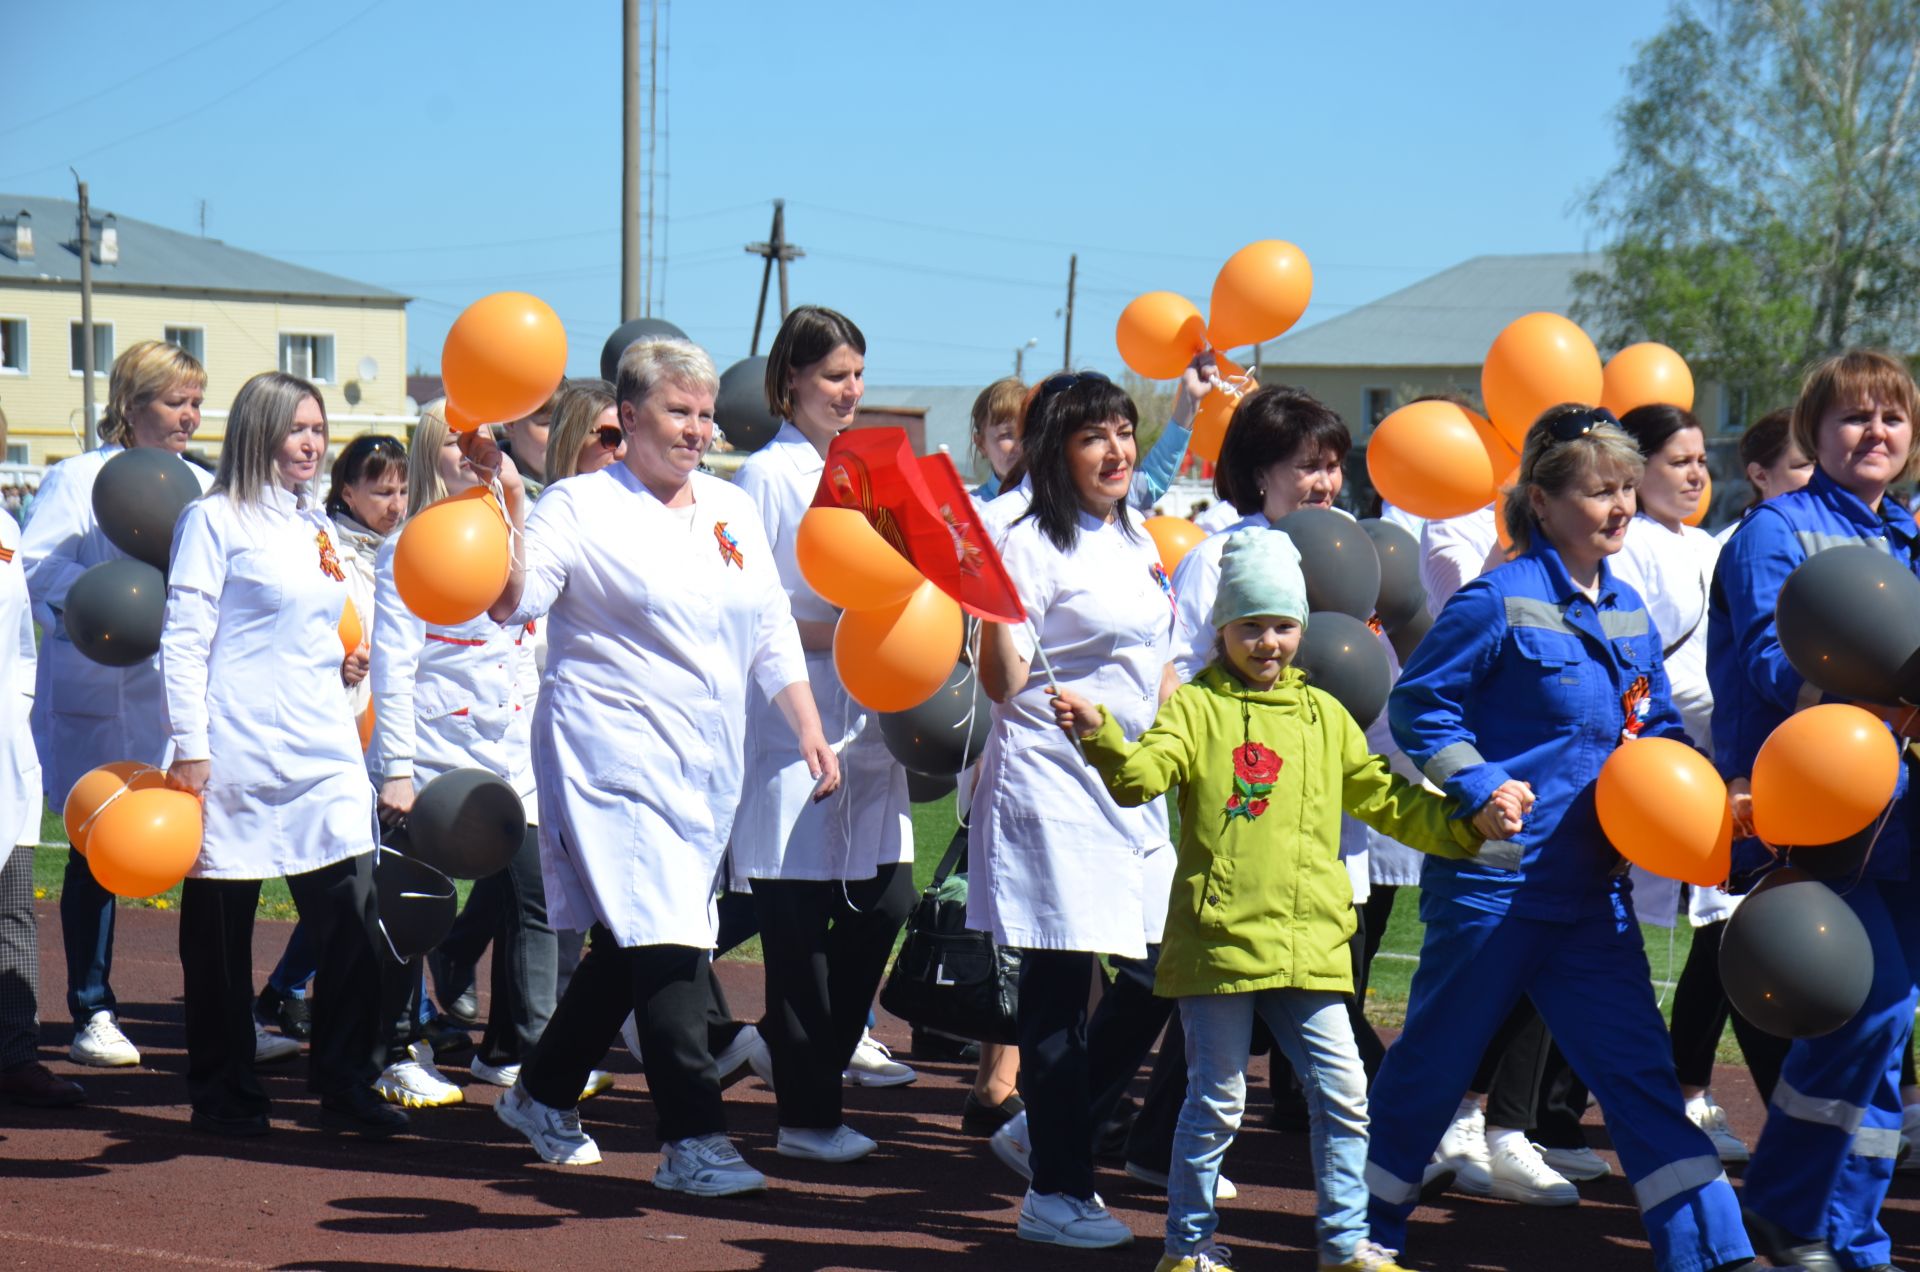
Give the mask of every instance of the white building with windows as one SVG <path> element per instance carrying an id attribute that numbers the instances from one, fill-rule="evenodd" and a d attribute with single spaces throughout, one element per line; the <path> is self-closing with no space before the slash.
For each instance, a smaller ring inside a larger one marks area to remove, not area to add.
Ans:
<path id="1" fill-rule="evenodd" d="M 255 373 L 278 368 L 315 381 L 325 398 L 335 444 L 367 429 L 403 435 L 413 422 L 405 387 L 406 296 L 111 212 L 109 203 L 91 209 L 96 410 L 105 409 L 108 371 L 117 353 L 140 340 L 163 339 L 179 344 L 203 362 L 209 378 L 202 428 L 194 449 L 211 458 L 218 453 L 228 407 L 242 384 Z M 77 204 L 69 200 L 0 195 L 0 409 L 8 420 L 5 465 L 47 465 L 83 450 L 82 338 Z"/>

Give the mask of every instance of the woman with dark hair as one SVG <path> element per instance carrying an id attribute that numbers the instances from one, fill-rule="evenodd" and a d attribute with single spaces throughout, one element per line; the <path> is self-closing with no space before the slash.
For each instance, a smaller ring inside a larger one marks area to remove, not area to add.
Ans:
<path id="1" fill-rule="evenodd" d="M 1770 499 L 1804 488 L 1812 478 L 1816 463 L 1799 449 L 1791 433 L 1792 409 L 1770 411 L 1752 423 L 1740 437 L 1739 453 L 1745 474 L 1755 497 L 1746 512 Z M 1724 545 L 1741 523 L 1736 522 L 1715 536 Z"/>
<path id="2" fill-rule="evenodd" d="M 983 624 L 980 681 L 995 705 L 969 820 L 969 925 L 1023 951 L 1018 1025 L 1024 1110 L 994 1134 L 995 1153 L 1032 1181 L 1020 1212 L 1019 1234 L 1029 1240 L 1089 1248 L 1125 1244 L 1132 1234 L 1106 1211 L 1093 1189 L 1093 1135 L 1114 1107 L 1164 1023 L 1171 1004 L 1151 995 L 1153 967 L 1168 902 L 1172 860 L 1164 802 L 1122 809 L 1055 722 L 1049 694 L 1055 685 L 1109 705 L 1129 737 L 1143 733 L 1173 682 L 1167 663 L 1173 631 L 1170 585 L 1152 543 L 1126 507 L 1134 475 L 1137 410 L 1125 392 L 1100 374 L 1059 374 L 1041 383 L 1028 410 L 1025 446 L 1033 503 L 1006 532 L 1000 549 L 1029 616 L 1028 625 Z M 1088 997 L 1102 955 L 1109 955 L 1117 977 L 1089 1020 Z"/>
<path id="3" fill-rule="evenodd" d="M 1626 881 L 1595 812 L 1594 785 L 1609 753 L 1642 737 L 1685 737 L 1668 690 L 1659 632 L 1633 588 L 1614 577 L 1608 562 L 1624 544 L 1644 463 L 1635 444 L 1604 410 L 1562 405 L 1543 414 L 1530 428 L 1506 516 L 1519 556 L 1461 587 L 1417 648 L 1389 702 L 1394 736 L 1430 781 L 1471 810 L 1498 791 L 1522 788 L 1527 811 L 1522 832 L 1463 861 L 1425 860 L 1421 878 L 1424 942 L 1403 1029 L 1374 1082 L 1368 1171 L 1373 1240 L 1402 1249 L 1428 1161 L 1490 1038 L 1523 994 L 1532 999 L 1563 1052 L 1595 1089 L 1661 1268 L 1670 1272 L 1721 1272 L 1754 1266 L 1736 1200 L 1711 1141 L 1685 1114 Z"/>
<path id="4" fill-rule="evenodd" d="M 1894 803 L 1865 851 L 1835 847 L 1807 856 L 1836 878 L 1836 887 L 1865 927 L 1873 949 L 1873 978 L 1864 1004 L 1851 1020 L 1832 1033 L 1793 1043 L 1772 1093 L 1765 1127 L 1744 1175 L 1743 1200 L 1756 1241 L 1773 1260 L 1815 1269 L 1879 1267 L 1891 1261 L 1891 1242 L 1877 1219 L 1898 1155 L 1902 1118 L 1898 1068 L 1914 1024 L 1916 968 L 1920 968 L 1920 885 L 1911 880 L 1909 769 L 1904 768 Z M 1806 487 L 1765 501 L 1750 511 L 1719 556 L 1710 608 L 1708 666 L 1714 697 L 1714 760 L 1736 791 L 1734 869 L 1736 883 L 1774 865 L 1778 858 L 1751 835 L 1750 802 L 1742 792 L 1763 742 L 1791 713 L 1821 701 L 1821 691 L 1802 677 L 1783 652 L 1776 627 L 1776 606 L 1787 576 L 1813 553 L 1849 544 L 1868 544 L 1911 570 L 1920 562 L 1920 535 L 1913 518 L 1887 491 L 1915 471 L 1914 421 L 1920 394 L 1902 358 L 1858 349 L 1823 360 L 1807 374 L 1793 411 L 1789 434 L 1795 444 L 1817 467 Z"/>

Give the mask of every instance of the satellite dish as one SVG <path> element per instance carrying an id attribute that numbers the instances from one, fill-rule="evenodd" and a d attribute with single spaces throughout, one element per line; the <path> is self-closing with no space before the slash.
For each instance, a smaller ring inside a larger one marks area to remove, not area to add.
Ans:
<path id="1" fill-rule="evenodd" d="M 364 382 L 372 382 L 376 380 L 379 368 L 376 360 L 370 355 L 361 357 L 357 365 L 358 379 Z"/>

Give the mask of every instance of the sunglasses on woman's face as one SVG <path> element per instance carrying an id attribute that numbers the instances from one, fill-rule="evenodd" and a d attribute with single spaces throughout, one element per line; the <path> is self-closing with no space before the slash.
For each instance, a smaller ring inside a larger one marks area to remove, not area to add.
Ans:
<path id="1" fill-rule="evenodd" d="M 595 429 L 596 440 L 602 448 L 610 451 L 618 449 L 625 437 L 622 428 L 611 426 Z"/>

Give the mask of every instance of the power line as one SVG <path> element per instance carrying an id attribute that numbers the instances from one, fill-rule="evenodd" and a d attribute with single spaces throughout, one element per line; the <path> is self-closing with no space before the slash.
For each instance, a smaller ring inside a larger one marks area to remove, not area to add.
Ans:
<path id="1" fill-rule="evenodd" d="M 575 240 L 619 234 L 620 228 L 616 223 L 602 228 L 487 242 L 452 244 L 434 244 L 400 247 L 326 248 L 289 247 L 248 249 L 265 254 L 319 256 L 413 254 L 444 251 L 483 250 Z M 759 199 L 668 219 L 672 223 L 690 223 L 724 215 L 763 207 L 767 201 Z"/>

